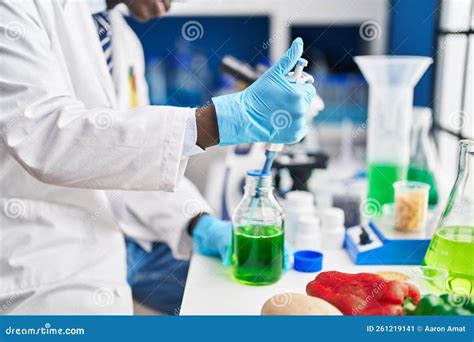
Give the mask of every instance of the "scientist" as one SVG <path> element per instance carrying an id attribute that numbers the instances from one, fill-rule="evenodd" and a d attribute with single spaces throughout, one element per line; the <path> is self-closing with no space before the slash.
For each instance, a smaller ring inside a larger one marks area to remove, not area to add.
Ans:
<path id="1" fill-rule="evenodd" d="M 212 145 L 229 145 L 247 142 L 295 143 L 306 134 L 305 115 L 316 90 L 309 84 L 290 84 L 285 77 L 302 54 L 303 45 L 300 39 L 294 41 L 287 53 L 253 85 L 239 93 L 213 98 L 211 105 L 198 109 L 148 105 L 141 47 L 118 10 L 93 16 L 85 1 L 7 1 L 0 2 L 0 130 L 1 134 L 0 173 L 1 180 L 0 245 L 0 306 L 3 314 L 132 314 L 132 297 L 127 278 L 125 235 L 145 241 L 166 241 L 172 249 L 179 250 L 184 233 L 170 239 L 162 232 L 154 235 L 124 213 L 143 199 L 126 201 L 121 190 L 180 191 L 180 182 L 189 156 Z M 162 1 L 135 0 L 128 5 L 133 14 L 143 19 L 165 13 L 167 3 Z M 221 245 L 211 229 L 199 229 L 199 216 L 193 233 L 197 247 L 213 254 Z M 278 130 L 272 126 L 270 116 L 279 110 L 292 116 L 288 127 Z M 109 1 L 110 8 L 119 1 Z"/>

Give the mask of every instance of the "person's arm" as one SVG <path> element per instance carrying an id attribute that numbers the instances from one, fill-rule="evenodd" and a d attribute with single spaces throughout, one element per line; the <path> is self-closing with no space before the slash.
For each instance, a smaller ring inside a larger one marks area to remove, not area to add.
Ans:
<path id="1" fill-rule="evenodd" d="M 211 105 L 196 109 L 196 114 L 197 138 L 196 144 L 203 149 L 219 144 L 219 133 L 217 121 L 216 113 L 214 105 Z"/>
<path id="2" fill-rule="evenodd" d="M 186 159 L 182 157 L 186 124 L 190 114 L 196 114 L 197 126 L 196 142 L 204 148 L 218 143 L 222 146 L 250 142 L 293 143 L 299 141 L 306 133 L 306 117 L 315 89 L 311 84 L 292 84 L 285 78 L 301 56 L 303 49 L 302 39 L 296 39 L 285 55 L 257 81 L 244 91 L 234 94 L 212 98 L 213 106 L 198 110 L 187 108 L 147 106 L 121 111 L 100 107 L 88 108 L 74 96 L 74 90 L 66 73 L 64 62 L 51 51 L 52 43 L 49 36 L 50 19 L 47 13 L 53 13 L 53 2 L 0 2 L 2 17 L 0 25 L 0 35 L 7 37 L 13 35 L 19 39 L 3 39 L 0 45 L 0 87 L 2 94 L 0 98 L 2 139 L 9 152 L 32 176 L 45 183 L 70 187 L 100 189 L 153 190 L 173 191 L 184 171 Z M 80 73 L 90 73 L 90 87 L 98 90 L 100 86 L 90 68 L 85 67 Z"/>
<path id="3" fill-rule="evenodd" d="M 288 81 L 288 75 L 301 57 L 303 50 L 303 42 L 301 38 L 296 38 L 291 46 L 275 65 L 262 75 L 257 81 L 241 92 L 212 98 L 212 105 L 201 108 L 196 111 L 197 135 L 197 145 L 203 148 L 218 144 L 222 146 L 245 143 L 260 142 L 290 144 L 298 142 L 305 136 L 307 131 L 306 120 L 316 91 L 311 82 L 301 84 Z"/>
<path id="4" fill-rule="evenodd" d="M 74 96 L 74 92 L 62 63 L 51 50 L 52 43 L 49 38 L 47 11 L 40 12 L 33 1 L 21 2 L 0 2 L 2 17 L 0 24 L 0 35 L 2 39 L 0 46 L 1 61 L 0 66 L 0 124 L 3 132 L 0 137 L 11 155 L 34 177 L 43 182 L 56 185 L 81 188 L 145 190 L 174 190 L 183 171 L 187 160 L 181 157 L 186 120 L 190 112 L 194 113 L 195 109 L 185 108 L 148 106 L 122 111 L 102 107 L 88 108 Z M 91 74 L 91 88 L 98 89 L 98 84 L 92 84 L 96 80 Z M 48 3 L 40 3 L 40 7 L 53 6 Z M 87 67 L 80 72 L 92 72 Z"/>
<path id="5" fill-rule="evenodd" d="M 225 146 L 245 143 L 262 142 L 280 144 L 293 144 L 300 141 L 307 133 L 307 117 L 312 100 L 317 92 L 311 83 L 298 83 L 290 81 L 288 77 L 289 73 L 296 65 L 302 56 L 304 48 L 302 38 L 296 38 L 285 54 L 268 70 L 246 89 L 240 92 L 211 98 L 217 115 L 219 135 L 219 146 Z"/>

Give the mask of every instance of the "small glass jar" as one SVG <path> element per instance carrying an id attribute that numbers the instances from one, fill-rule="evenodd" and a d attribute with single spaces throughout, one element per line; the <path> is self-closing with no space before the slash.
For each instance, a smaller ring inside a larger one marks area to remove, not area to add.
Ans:
<path id="1" fill-rule="evenodd" d="M 395 195 L 395 228 L 398 230 L 408 232 L 414 232 L 421 231 L 425 228 L 428 206 L 428 196 L 430 185 L 425 183 L 412 181 L 399 181 L 394 183 Z"/>
<path id="2" fill-rule="evenodd" d="M 251 171 L 246 174 L 244 196 L 232 215 L 233 231 L 233 274 L 238 281 L 251 285 L 265 285 L 274 283 L 280 279 L 283 272 L 284 250 L 284 211 L 274 196 L 271 174 L 261 175 L 260 171 Z"/>

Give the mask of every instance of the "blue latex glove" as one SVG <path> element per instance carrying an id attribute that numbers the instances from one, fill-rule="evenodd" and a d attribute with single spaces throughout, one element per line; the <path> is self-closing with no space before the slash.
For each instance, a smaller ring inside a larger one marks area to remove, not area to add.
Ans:
<path id="1" fill-rule="evenodd" d="M 297 38 L 283 57 L 270 69 L 251 85 L 243 91 L 233 94 L 216 97 L 212 99 L 216 110 L 220 141 L 220 146 L 233 145 L 242 143 L 261 142 L 291 144 L 299 141 L 307 134 L 306 115 L 309 110 L 312 98 L 317 94 L 312 84 L 291 83 L 286 76 L 293 69 L 303 52 L 303 42 L 301 38 Z"/>
<path id="2" fill-rule="evenodd" d="M 224 221 L 209 215 L 203 215 L 198 221 L 193 231 L 193 241 L 194 249 L 199 253 L 206 256 L 219 257 L 222 261 L 223 265 L 227 266 L 232 264 L 232 252 L 231 248 L 232 234 L 232 225 L 230 221 Z M 285 243 L 285 247 L 283 269 L 286 270 L 292 267 L 292 255 L 293 255 L 291 247 Z"/>
<path id="3" fill-rule="evenodd" d="M 193 242 L 194 250 L 203 255 L 221 258 L 222 262 L 226 266 L 231 264 L 231 254 L 232 226 L 231 222 L 221 220 L 209 215 L 203 215 L 197 222 L 193 231 Z"/>

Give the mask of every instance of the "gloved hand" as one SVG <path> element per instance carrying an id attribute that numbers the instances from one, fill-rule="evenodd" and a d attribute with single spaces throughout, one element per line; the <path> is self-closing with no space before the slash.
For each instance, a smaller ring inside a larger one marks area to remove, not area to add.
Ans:
<path id="1" fill-rule="evenodd" d="M 193 236 L 193 245 L 195 250 L 199 253 L 206 256 L 219 257 L 222 261 L 223 265 L 227 266 L 232 264 L 232 252 L 231 248 L 232 234 L 232 225 L 230 221 L 224 221 L 209 215 L 203 215 L 197 222 L 192 234 Z M 291 247 L 285 243 L 283 269 L 286 270 L 292 267 L 292 257 L 293 253 Z"/>
<path id="2" fill-rule="evenodd" d="M 215 257 L 220 257 L 224 265 L 226 266 L 231 264 L 231 257 L 232 253 L 231 249 L 232 231 L 232 225 L 230 221 L 224 221 L 209 215 L 204 215 L 199 218 L 192 232 L 194 250 L 203 255 Z"/>
<path id="3" fill-rule="evenodd" d="M 289 144 L 299 142 L 307 133 L 306 115 L 310 107 L 311 101 L 316 92 L 312 84 L 291 83 L 287 78 L 287 74 L 293 69 L 303 52 L 303 42 L 301 38 L 297 38 L 283 57 L 270 69 L 251 85 L 243 91 L 233 94 L 216 97 L 212 99 L 216 110 L 220 141 L 221 146 L 255 142 L 264 142 Z"/>

